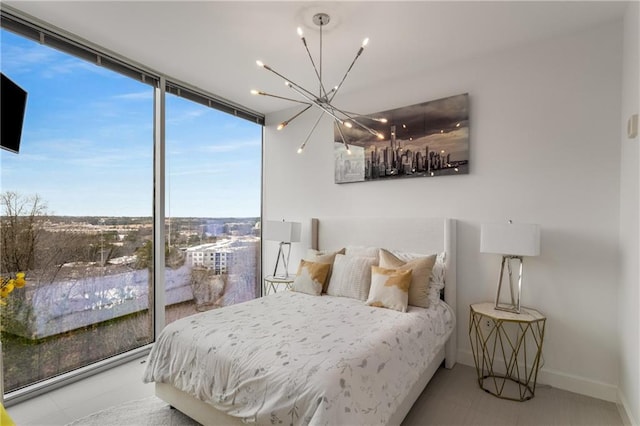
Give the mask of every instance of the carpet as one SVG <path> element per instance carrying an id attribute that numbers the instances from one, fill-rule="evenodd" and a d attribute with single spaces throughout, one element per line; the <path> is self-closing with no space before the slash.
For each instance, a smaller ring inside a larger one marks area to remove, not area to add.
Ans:
<path id="1" fill-rule="evenodd" d="M 200 426 L 199 423 L 191 419 L 176 409 L 171 409 L 167 403 L 153 396 L 144 399 L 127 402 L 117 406 L 111 407 L 77 420 L 65 426 L 166 426 Z"/>

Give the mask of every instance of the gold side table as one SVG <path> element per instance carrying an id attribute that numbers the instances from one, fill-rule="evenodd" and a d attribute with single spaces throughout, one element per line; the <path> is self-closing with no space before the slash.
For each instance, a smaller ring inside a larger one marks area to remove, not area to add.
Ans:
<path id="1" fill-rule="evenodd" d="M 292 289 L 290 288 L 295 278 L 295 275 L 291 275 L 287 278 L 283 277 L 275 277 L 271 275 L 264 278 L 264 290 L 263 295 L 267 295 L 271 293 L 276 293 L 279 286 L 284 285 L 286 290 Z"/>
<path id="2" fill-rule="evenodd" d="M 518 401 L 525 401 L 534 397 L 543 344 L 546 319 L 541 313 L 534 309 L 522 308 L 520 314 L 496 310 L 493 303 L 479 303 L 470 305 L 469 333 L 474 361 L 476 367 L 478 384 L 483 390 L 500 398 Z"/>

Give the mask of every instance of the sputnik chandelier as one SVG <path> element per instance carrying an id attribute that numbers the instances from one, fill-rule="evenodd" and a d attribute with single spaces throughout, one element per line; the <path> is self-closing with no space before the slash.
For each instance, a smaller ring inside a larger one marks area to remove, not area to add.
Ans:
<path id="1" fill-rule="evenodd" d="M 319 117 L 298 149 L 298 153 L 302 152 L 319 123 L 322 117 L 326 114 L 332 117 L 335 123 L 342 142 L 348 154 L 352 154 L 341 126 L 351 128 L 355 125 L 368 132 L 380 139 L 385 139 L 382 134 L 364 124 L 362 120 L 371 120 L 386 123 L 387 119 L 369 117 L 345 111 L 335 106 L 333 100 L 341 88 L 353 66 L 362 53 L 369 40 L 365 38 L 354 58 L 338 85 L 327 91 L 322 77 L 322 64 L 323 60 L 322 43 L 323 27 L 330 22 L 330 16 L 325 13 L 318 13 L 313 16 L 313 22 L 319 26 L 319 60 L 317 65 L 312 56 L 301 28 L 296 29 L 314 69 L 319 85 L 318 93 L 316 94 L 293 81 L 259 60 L 255 63 L 260 67 L 276 75 L 284 80 L 285 85 L 297 93 L 302 99 L 295 99 L 267 93 L 262 91 L 252 90 L 252 94 L 272 97 L 287 100 L 305 105 L 303 109 L 278 125 L 277 129 L 281 130 L 294 120 L 312 107 L 318 108 L 321 112 Z"/>

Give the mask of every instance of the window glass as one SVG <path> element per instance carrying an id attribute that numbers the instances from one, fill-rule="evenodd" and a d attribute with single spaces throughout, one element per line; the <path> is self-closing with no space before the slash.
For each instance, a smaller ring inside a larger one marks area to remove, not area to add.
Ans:
<path id="1" fill-rule="evenodd" d="M 259 125 L 175 95 L 166 94 L 166 215 L 165 269 L 166 291 L 166 322 L 194 313 L 245 301 L 254 298 L 259 294 L 260 230 L 262 129 Z"/>
<path id="2" fill-rule="evenodd" d="M 1 72 L 28 92 L 21 146 L 18 154 L 0 149 L 1 175 L 1 276 L 12 277 L 22 271 L 26 276 L 26 285 L 3 295 L 0 310 L 5 393 L 150 343 L 153 338 L 148 306 L 153 284 L 149 268 L 153 258 L 147 242 L 152 236 L 153 178 L 153 87 L 21 37 L 2 29 Z"/>

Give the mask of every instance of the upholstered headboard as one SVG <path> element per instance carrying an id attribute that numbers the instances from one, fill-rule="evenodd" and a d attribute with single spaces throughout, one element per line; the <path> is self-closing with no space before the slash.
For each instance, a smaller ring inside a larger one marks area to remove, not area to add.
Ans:
<path id="1" fill-rule="evenodd" d="M 446 252 L 445 264 L 446 268 L 444 299 L 456 312 L 456 220 L 447 218 L 419 218 L 349 217 L 311 218 L 311 247 L 317 249 L 337 249 L 346 245 L 378 247 L 407 252 L 428 254 Z M 451 368 L 456 362 L 457 342 L 455 330 L 446 346 L 445 352 L 447 368 Z"/>

